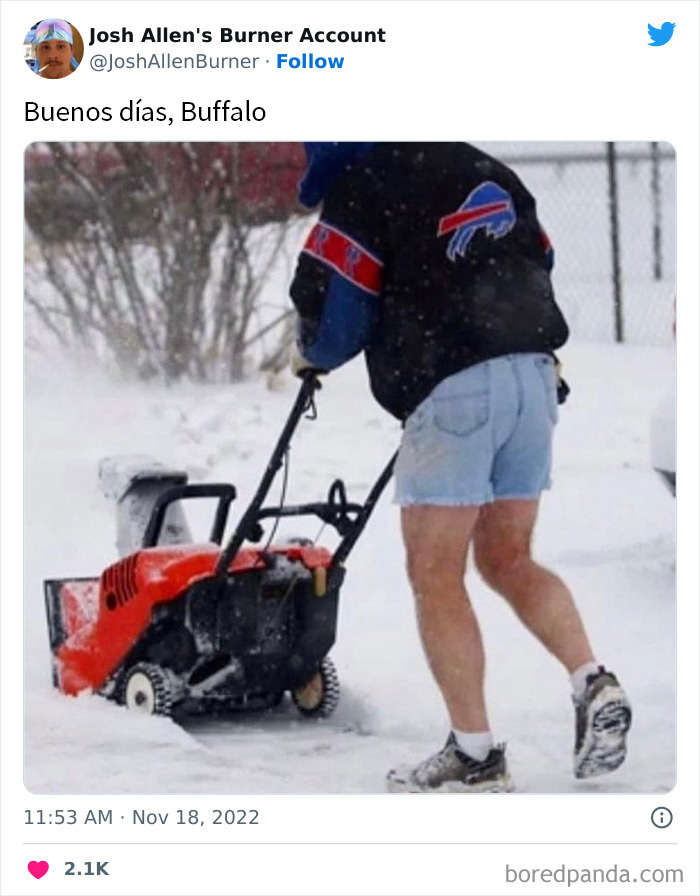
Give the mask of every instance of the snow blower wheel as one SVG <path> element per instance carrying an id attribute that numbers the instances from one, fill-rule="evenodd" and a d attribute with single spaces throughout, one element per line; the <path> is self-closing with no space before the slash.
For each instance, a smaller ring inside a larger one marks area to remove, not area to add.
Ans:
<path id="1" fill-rule="evenodd" d="M 170 716 L 172 712 L 172 693 L 170 684 L 167 674 L 158 666 L 148 663 L 138 663 L 129 670 L 126 676 L 123 689 L 123 701 L 127 709 L 150 715 Z"/>
<path id="2" fill-rule="evenodd" d="M 291 691 L 292 699 L 298 711 L 305 717 L 327 717 L 333 713 L 339 703 L 340 689 L 338 675 L 334 663 L 327 657 L 322 660 L 318 670 L 305 685 Z"/>

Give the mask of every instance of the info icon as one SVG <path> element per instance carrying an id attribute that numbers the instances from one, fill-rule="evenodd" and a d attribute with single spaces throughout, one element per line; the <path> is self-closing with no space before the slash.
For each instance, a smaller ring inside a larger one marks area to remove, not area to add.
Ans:
<path id="1" fill-rule="evenodd" d="M 669 827 L 673 820 L 673 816 L 670 810 L 665 807 L 657 807 L 651 814 L 651 819 L 652 823 L 655 827 L 663 829 Z"/>

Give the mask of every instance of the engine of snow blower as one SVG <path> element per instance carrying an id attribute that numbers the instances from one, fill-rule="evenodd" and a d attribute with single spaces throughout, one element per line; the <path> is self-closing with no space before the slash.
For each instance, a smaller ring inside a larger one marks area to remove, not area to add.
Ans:
<path id="1" fill-rule="evenodd" d="M 317 380 L 311 372 L 305 376 L 296 401 L 256 493 L 224 549 L 221 545 L 235 488 L 228 484 L 178 484 L 164 490 L 154 503 L 141 548 L 105 569 L 100 578 L 46 580 L 45 595 L 55 686 L 70 696 L 89 689 L 144 713 L 165 714 L 273 707 L 288 690 L 302 715 L 326 716 L 335 709 L 339 696 L 338 676 L 328 654 L 335 641 L 339 593 L 345 573 L 344 564 L 392 473 L 393 457 L 362 505 L 348 503 L 341 479 L 334 482 L 325 501 L 288 507 L 262 507 L 299 419 L 312 404 Z M 161 544 L 165 516 L 175 503 L 191 498 L 213 498 L 218 503 L 208 544 Z M 258 547 L 242 545 L 262 539 L 262 519 L 313 514 L 336 529 L 342 540 L 333 553 L 304 539 Z"/>

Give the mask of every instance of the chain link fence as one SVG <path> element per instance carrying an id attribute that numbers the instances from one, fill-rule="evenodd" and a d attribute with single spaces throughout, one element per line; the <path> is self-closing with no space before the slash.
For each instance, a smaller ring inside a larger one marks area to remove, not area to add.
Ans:
<path id="1" fill-rule="evenodd" d="M 630 143 L 483 142 L 475 145 L 512 166 L 536 199 L 540 221 L 548 233 L 555 249 L 554 280 L 558 301 L 569 322 L 573 339 L 588 341 L 617 341 L 640 345 L 671 345 L 673 332 L 676 261 L 676 165 L 674 148 L 666 143 Z"/>

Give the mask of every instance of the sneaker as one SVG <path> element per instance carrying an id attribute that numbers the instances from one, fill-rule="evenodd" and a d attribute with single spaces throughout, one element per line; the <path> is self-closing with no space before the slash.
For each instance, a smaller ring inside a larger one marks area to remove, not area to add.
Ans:
<path id="1" fill-rule="evenodd" d="M 504 745 L 500 745 L 491 749 L 487 757 L 482 761 L 475 760 L 460 750 L 452 732 L 442 750 L 414 767 L 391 770 L 387 776 L 387 787 L 390 792 L 447 792 L 470 793 L 496 793 L 513 791 L 514 787 L 506 766 Z"/>
<path id="2" fill-rule="evenodd" d="M 588 676 L 586 689 L 582 697 L 574 700 L 576 719 L 576 728 L 574 756 L 574 774 L 576 778 L 583 779 L 612 772 L 624 762 L 626 755 L 626 736 L 631 724 L 631 707 L 615 675 L 600 667 L 598 673 Z"/>

